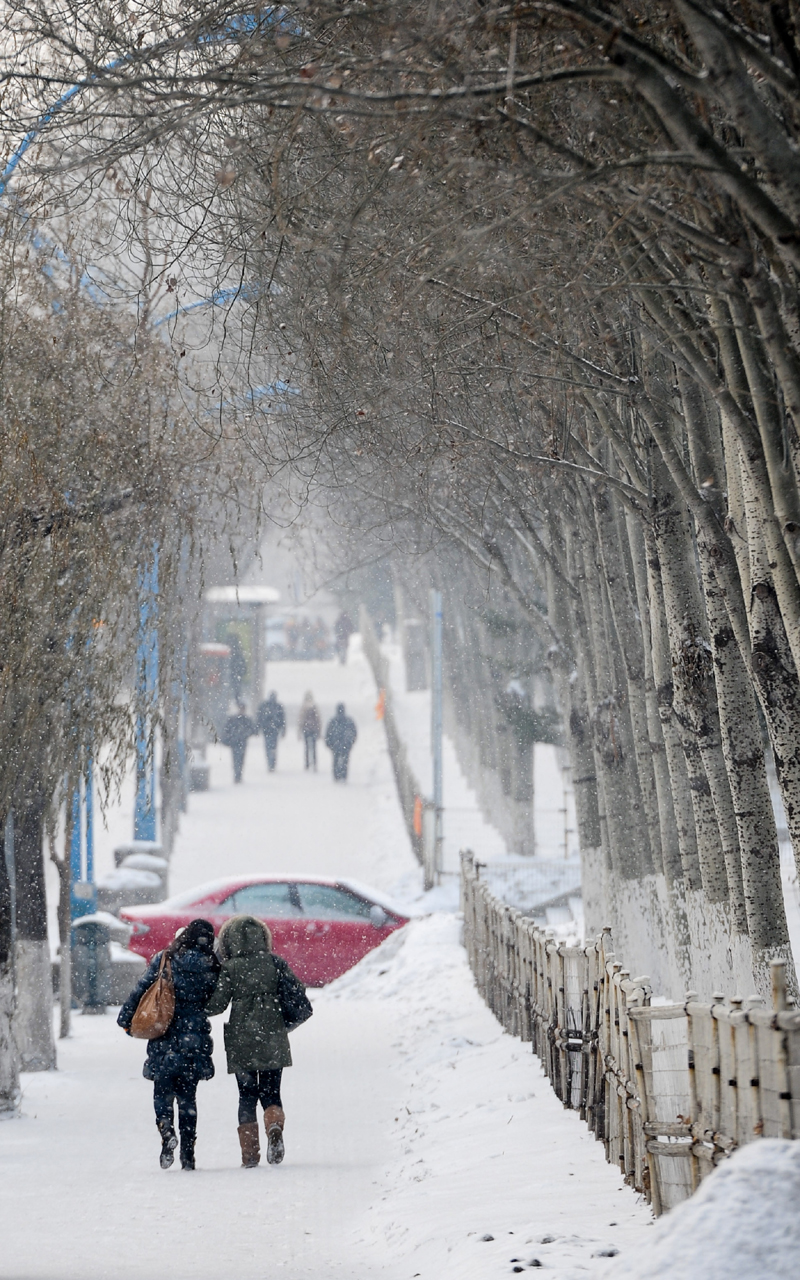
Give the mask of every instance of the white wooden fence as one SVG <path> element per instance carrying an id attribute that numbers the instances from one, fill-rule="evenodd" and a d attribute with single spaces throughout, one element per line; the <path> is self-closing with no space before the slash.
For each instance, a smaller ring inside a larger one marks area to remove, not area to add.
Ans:
<path id="1" fill-rule="evenodd" d="M 686 1199 L 713 1167 L 740 1145 L 761 1137 L 800 1138 L 800 1012 L 787 1007 L 784 965 L 773 964 L 773 1008 L 757 998 L 702 1002 L 690 991 L 683 1003 L 653 1003 L 648 977 L 632 977 L 615 954 L 609 929 L 583 947 L 562 946 L 521 913 L 495 897 L 480 877 L 481 865 L 469 851 L 460 856 L 465 945 L 478 988 L 505 1030 L 531 1043 L 555 1091 L 566 1107 L 577 1109 L 605 1148 L 608 1161 L 619 1166 L 627 1183 L 646 1196 L 657 1215 Z"/>

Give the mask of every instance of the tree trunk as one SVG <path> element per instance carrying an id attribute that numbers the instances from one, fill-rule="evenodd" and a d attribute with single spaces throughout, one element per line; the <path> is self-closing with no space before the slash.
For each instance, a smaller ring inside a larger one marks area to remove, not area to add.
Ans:
<path id="1" fill-rule="evenodd" d="M 591 710 L 597 775 L 602 784 L 608 847 L 612 868 L 623 879 L 638 879 L 643 871 L 642 854 L 645 849 L 647 861 L 653 864 L 638 786 L 632 790 L 631 771 L 636 765 L 625 750 L 631 735 L 623 731 L 622 721 L 626 709 L 620 706 L 613 668 L 602 597 L 604 585 L 593 562 L 582 557 L 584 566 L 580 581 L 591 634 L 590 642 L 595 663 L 596 691 Z"/>
<path id="2" fill-rule="evenodd" d="M 651 869 L 663 871 L 663 860 L 656 783 L 646 701 L 644 648 L 632 601 L 628 567 L 608 492 L 597 491 L 594 496 L 594 509 L 601 561 L 607 585 L 609 605 L 625 669 L 627 696 L 638 779 L 653 857 L 651 867 L 643 866 L 644 873 Z"/>
<path id="3" fill-rule="evenodd" d="M 743 465 L 741 474 L 744 494 L 751 575 L 751 598 L 749 604 L 749 620 L 752 643 L 751 671 L 753 680 L 766 721 L 775 761 L 777 775 L 797 865 L 800 870 L 800 683 L 773 585 L 770 566 L 762 534 L 763 526 L 761 511 L 747 468 Z"/>
<path id="4" fill-rule="evenodd" d="M 51 962 L 48 942 L 43 850 L 43 807 L 41 801 L 35 800 L 22 810 L 15 826 L 16 915 L 16 933 L 15 954 L 17 994 L 14 1028 L 22 1069 L 28 1071 L 51 1070 L 57 1065 L 53 1032 L 53 992 Z"/>
<path id="5" fill-rule="evenodd" d="M 626 517 L 633 567 L 640 627 L 642 631 L 645 668 L 648 735 L 653 755 L 653 764 L 658 803 L 663 868 L 668 887 L 684 878 L 684 861 L 697 864 L 696 841 L 686 770 L 678 738 L 671 720 L 671 680 L 669 674 L 668 650 L 661 599 L 651 600 L 648 591 L 645 547 L 640 526 L 632 514 Z M 657 662 L 662 682 L 665 678 L 670 686 L 670 716 L 668 725 L 661 722 L 657 693 L 656 668 Z M 699 885 L 699 866 L 696 879 Z"/>
<path id="6" fill-rule="evenodd" d="M 797 990 L 783 898 L 778 839 L 767 778 L 763 745 L 752 683 L 738 649 L 704 543 L 698 546 L 702 571 L 714 665 L 722 740 L 739 836 L 746 926 L 752 946 L 754 976 L 759 993 L 766 995 L 770 988 L 770 960 L 786 960 L 791 990 Z"/>
<path id="7" fill-rule="evenodd" d="M 5 820 L 0 827 L 0 1115 L 15 1111 L 19 1102 L 19 1056 L 13 1031 L 14 1001 L 14 982 L 13 931 L 12 898 L 5 847 Z"/>
<path id="8" fill-rule="evenodd" d="M 679 511 L 672 488 L 662 489 L 661 510 L 655 524 L 655 532 L 670 650 L 673 688 L 673 709 L 680 728 L 691 792 L 701 876 L 704 892 L 709 902 L 728 902 L 728 886 L 723 838 L 728 846 L 733 842 L 737 861 L 739 855 L 731 802 L 719 742 L 708 714 L 707 683 L 712 674 L 701 617 L 698 586 L 686 559 L 692 547 L 685 520 Z M 713 766 L 711 778 L 707 770 L 707 761 Z M 715 752 L 719 752 L 719 768 L 716 767 Z M 720 816 L 725 824 L 724 833 L 720 827 Z"/>

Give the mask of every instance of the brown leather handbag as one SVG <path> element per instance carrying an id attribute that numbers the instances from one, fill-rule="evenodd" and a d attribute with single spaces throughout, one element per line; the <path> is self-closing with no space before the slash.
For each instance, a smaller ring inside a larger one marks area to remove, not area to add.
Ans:
<path id="1" fill-rule="evenodd" d="M 172 1022 L 175 1010 L 175 995 L 171 961 L 164 951 L 156 978 L 140 1000 L 130 1026 L 131 1037 L 145 1039 L 155 1039 L 165 1034 Z"/>

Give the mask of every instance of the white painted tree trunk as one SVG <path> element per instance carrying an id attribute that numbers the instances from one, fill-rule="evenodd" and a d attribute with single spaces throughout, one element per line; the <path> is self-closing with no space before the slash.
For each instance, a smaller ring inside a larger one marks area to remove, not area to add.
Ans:
<path id="1" fill-rule="evenodd" d="M 5 822 L 0 822 L 0 1114 L 14 1112 L 19 1103 L 19 1057 L 14 1034 L 13 1022 L 15 1003 L 13 952 L 13 918 L 11 885 L 5 847 Z"/>
<path id="2" fill-rule="evenodd" d="M 0 964 L 0 1114 L 15 1111 L 19 1101 L 19 1057 L 13 1030 L 14 1000 L 14 982 L 13 965 L 9 954 Z"/>
<path id="3" fill-rule="evenodd" d="M 53 1032 L 53 987 L 50 955 L 48 942 L 17 937 L 15 947 L 15 959 L 17 990 L 17 1002 L 14 1017 L 14 1033 L 19 1052 L 21 1070 L 40 1071 L 53 1069 L 57 1063 Z"/>

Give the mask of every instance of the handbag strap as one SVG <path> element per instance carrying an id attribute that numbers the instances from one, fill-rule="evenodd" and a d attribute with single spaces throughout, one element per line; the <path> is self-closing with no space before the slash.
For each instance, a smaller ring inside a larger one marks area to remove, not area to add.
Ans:
<path id="1" fill-rule="evenodd" d="M 162 955 L 156 980 L 160 979 L 164 974 L 165 966 L 168 966 L 166 977 L 171 984 L 173 980 L 171 959 L 168 955 L 167 949 L 165 948 Z"/>

